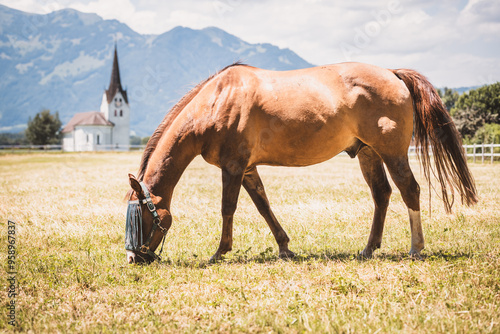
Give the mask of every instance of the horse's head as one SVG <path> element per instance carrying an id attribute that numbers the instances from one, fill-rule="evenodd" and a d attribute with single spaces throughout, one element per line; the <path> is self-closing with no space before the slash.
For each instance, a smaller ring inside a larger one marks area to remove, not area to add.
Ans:
<path id="1" fill-rule="evenodd" d="M 170 213 L 162 201 L 161 197 L 150 193 L 147 187 L 143 182 L 139 182 L 133 175 L 129 174 L 129 180 L 132 190 L 129 197 L 126 220 L 125 243 L 125 248 L 127 252 L 127 257 L 128 263 L 149 263 L 157 259 L 159 260 L 163 246 L 158 255 L 154 252 L 162 241 L 171 225 L 172 219 Z"/>

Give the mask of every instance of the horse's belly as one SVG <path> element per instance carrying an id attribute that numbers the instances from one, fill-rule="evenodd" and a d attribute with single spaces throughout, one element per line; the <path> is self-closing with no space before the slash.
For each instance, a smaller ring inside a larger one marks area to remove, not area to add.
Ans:
<path id="1" fill-rule="evenodd" d="M 255 150 L 255 163 L 262 164 L 286 166 L 307 166 L 323 162 L 335 156 L 353 144 L 356 139 L 345 128 L 324 126 L 322 129 L 308 129 L 308 125 L 304 124 L 302 126 L 290 129 L 282 129 L 282 131 L 271 131 L 265 130 L 261 132 L 260 139 Z"/>

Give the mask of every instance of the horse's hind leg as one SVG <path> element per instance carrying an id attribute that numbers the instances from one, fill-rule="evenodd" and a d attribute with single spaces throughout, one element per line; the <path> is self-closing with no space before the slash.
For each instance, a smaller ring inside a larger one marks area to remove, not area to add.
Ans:
<path id="1" fill-rule="evenodd" d="M 407 156 L 388 157 L 384 157 L 384 161 L 393 180 L 400 191 L 403 199 L 408 208 L 411 231 L 411 246 L 410 255 L 418 257 L 421 251 L 424 247 L 424 240 L 421 223 L 420 212 L 420 205 L 419 201 L 420 189 L 418 184 L 414 177 L 409 165 Z"/>
<path id="2" fill-rule="evenodd" d="M 361 169 L 364 177 L 371 190 L 375 206 L 371 232 L 365 249 L 361 253 L 361 257 L 370 258 L 374 250 L 380 248 L 381 244 L 385 218 L 392 190 L 389 183 L 383 166 L 383 162 L 379 155 L 369 147 L 365 147 L 359 152 L 358 157 Z"/>
<path id="3" fill-rule="evenodd" d="M 256 168 L 255 167 L 246 172 L 243 181 L 243 186 L 247 191 L 260 213 L 264 218 L 269 226 L 279 246 L 279 257 L 286 258 L 293 257 L 294 253 L 288 249 L 288 245 L 289 239 L 286 233 L 283 229 L 274 215 L 271 209 L 261 180 Z"/>

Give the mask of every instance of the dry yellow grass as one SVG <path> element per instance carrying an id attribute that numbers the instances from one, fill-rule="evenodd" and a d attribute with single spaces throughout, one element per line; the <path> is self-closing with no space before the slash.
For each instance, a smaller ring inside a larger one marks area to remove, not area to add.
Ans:
<path id="1" fill-rule="evenodd" d="M 207 261 L 217 248 L 221 231 L 220 212 L 221 190 L 220 171 L 197 158 L 186 172 L 175 191 L 172 207 L 174 222 L 166 240 L 163 263 L 146 266 L 126 265 L 123 246 L 125 203 L 121 200 L 128 189 L 127 173 L 137 171 L 140 153 L 38 154 L 0 156 L 0 218 L 2 270 L 7 270 L 7 219 L 15 221 L 19 294 L 16 299 L 17 326 L 9 326 L 7 315 L 7 280 L 1 280 L 0 331 L 66 332 L 308 332 L 500 332 L 500 165 L 471 164 L 480 194 L 480 204 L 473 208 L 455 205 L 453 215 L 446 215 L 439 199 L 432 193 L 432 216 L 429 220 L 428 189 L 415 160 L 412 167 L 422 188 L 423 225 L 426 242 L 423 261 L 413 261 L 406 256 L 411 244 L 407 211 L 395 187 L 389 208 L 382 247 L 372 260 L 359 261 L 356 257 L 367 241 L 371 223 L 373 203 L 356 161 L 342 156 L 323 164 L 305 168 L 259 167 L 274 212 L 291 238 L 290 248 L 299 255 L 292 261 L 278 260 L 276 243 L 264 221 L 243 190 L 236 213 L 233 250 L 222 263 L 210 265 Z"/>

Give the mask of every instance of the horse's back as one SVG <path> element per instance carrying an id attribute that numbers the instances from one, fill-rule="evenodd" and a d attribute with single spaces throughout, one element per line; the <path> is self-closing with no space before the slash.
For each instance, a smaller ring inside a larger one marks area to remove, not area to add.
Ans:
<path id="1" fill-rule="evenodd" d="M 361 141 L 370 146 L 385 145 L 384 141 L 398 139 L 403 148 L 411 140 L 412 116 L 411 99 L 405 85 L 389 70 L 370 65 L 355 63 L 343 63 L 290 71 L 271 71 L 245 66 L 237 66 L 228 70 L 219 77 L 214 85 L 212 99 L 223 97 L 224 103 L 212 102 L 214 106 L 219 105 L 217 114 L 221 125 L 238 130 L 234 133 L 228 132 L 228 137 L 234 138 L 240 136 L 251 155 L 250 160 L 256 164 L 289 165 L 298 166 L 314 164 L 327 160 Z M 230 122 L 239 122 L 235 126 Z"/>

